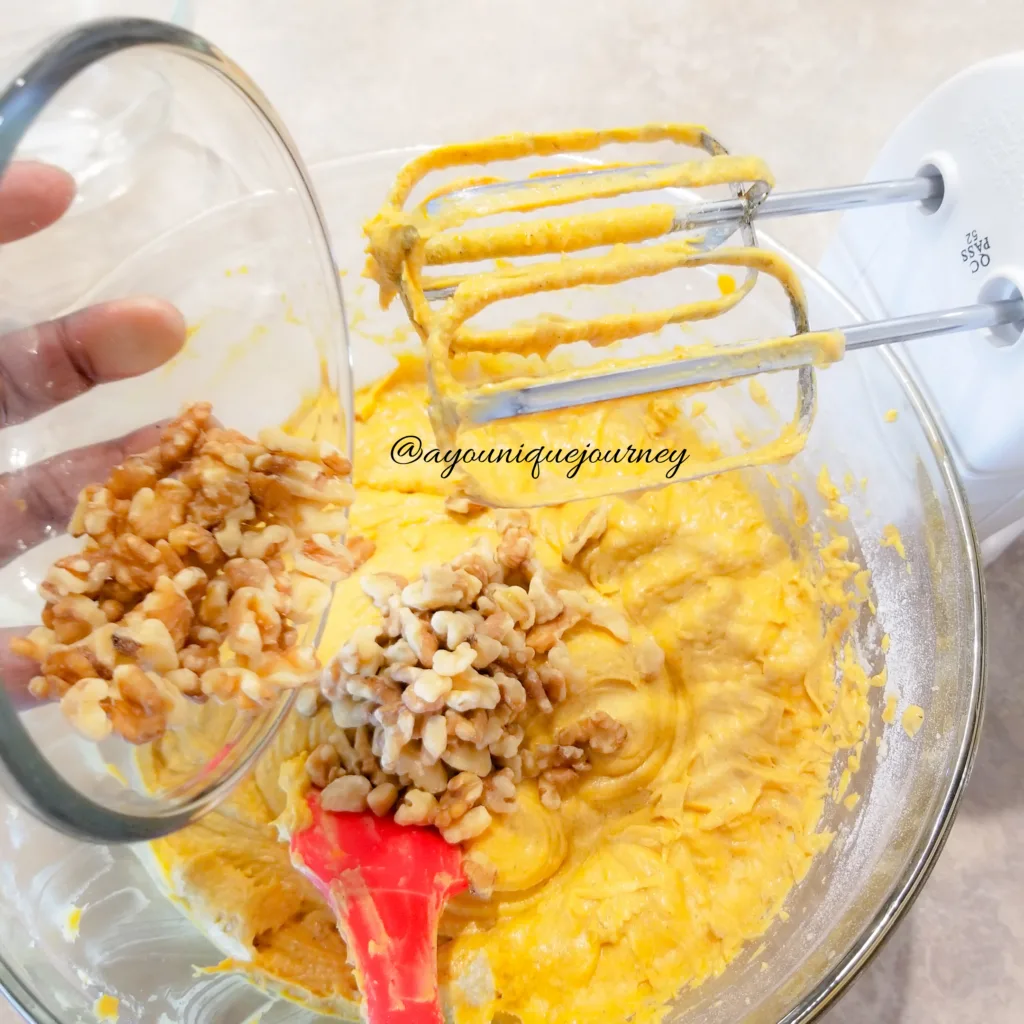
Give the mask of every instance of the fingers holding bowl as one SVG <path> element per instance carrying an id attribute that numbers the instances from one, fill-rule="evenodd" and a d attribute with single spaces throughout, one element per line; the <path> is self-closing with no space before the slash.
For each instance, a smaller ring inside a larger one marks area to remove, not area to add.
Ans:
<path id="1" fill-rule="evenodd" d="M 142 297 L 104 302 L 34 326 L 19 329 L 0 336 L 0 427 L 20 423 L 75 397 L 95 385 L 144 374 L 172 358 L 183 347 L 187 334 L 185 320 L 175 307 L 162 299 Z M 44 230 L 60 219 L 69 209 L 75 197 L 75 180 L 64 169 L 33 161 L 19 161 L 9 166 L 0 177 L 0 244 L 15 242 Z"/>
<path id="2" fill-rule="evenodd" d="M 74 510 L 80 489 L 106 477 L 111 469 L 132 454 L 143 451 L 158 443 L 163 424 L 158 423 L 140 429 L 120 438 L 68 452 L 36 464 L 20 472 L 0 475 L 0 565 L 7 563 L 42 541 L 63 532 Z M 10 642 L 13 638 L 26 635 L 33 626 L 0 628 L 0 684 L 19 710 L 39 704 L 28 688 L 30 680 L 39 672 L 39 664 L 10 650 Z"/>
<path id="3" fill-rule="evenodd" d="M 21 161 L 11 165 L 0 179 L 0 244 L 10 243 L 37 233 L 57 221 L 69 208 L 74 198 L 76 189 L 73 177 L 58 167 L 32 161 Z"/>
<path id="4" fill-rule="evenodd" d="M 62 318 L 0 336 L 0 427 L 20 423 L 84 393 L 95 385 L 141 375 L 167 362 L 184 346 L 188 327 L 179 310 L 164 300 L 144 297 L 117 300 L 81 309 Z"/>
<path id="5" fill-rule="evenodd" d="M 145 450 L 158 443 L 162 424 L 153 424 L 116 439 L 63 453 L 18 472 L 0 475 L 0 566 L 49 537 L 63 532 L 74 510 L 79 493 L 86 486 L 106 479 L 111 469 L 132 454 Z"/>

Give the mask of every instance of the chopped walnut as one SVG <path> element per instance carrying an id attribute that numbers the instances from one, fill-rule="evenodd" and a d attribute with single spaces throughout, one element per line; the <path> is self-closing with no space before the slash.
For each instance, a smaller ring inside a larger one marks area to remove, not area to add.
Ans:
<path id="1" fill-rule="evenodd" d="M 555 619 L 535 626 L 526 636 L 526 643 L 539 653 L 548 653 L 567 631 L 579 623 L 584 618 L 585 603 L 577 594 L 563 590 L 558 593 L 563 605 L 563 610 Z"/>
<path id="2" fill-rule="evenodd" d="M 321 581 L 295 573 L 291 581 L 291 589 L 287 599 L 288 615 L 293 623 L 303 624 L 315 620 L 322 614 L 330 600 L 330 590 L 328 585 Z"/>
<path id="3" fill-rule="evenodd" d="M 180 556 L 193 555 L 202 567 L 208 569 L 219 566 L 225 557 L 213 534 L 205 528 L 193 522 L 188 522 L 170 531 L 167 539 L 172 549 Z"/>
<path id="4" fill-rule="evenodd" d="M 135 620 L 137 616 L 143 616 L 147 619 L 160 621 L 166 629 L 175 650 L 180 650 L 187 640 L 194 618 L 194 612 L 192 602 L 175 581 L 166 577 L 160 577 L 156 582 L 154 588 L 125 619 L 125 624 Z"/>
<path id="5" fill-rule="evenodd" d="M 445 498 L 444 505 L 445 509 L 450 513 L 458 515 L 474 515 L 483 511 L 486 507 L 474 501 L 467 495 L 457 490 Z"/>
<path id="6" fill-rule="evenodd" d="M 519 569 L 533 557 L 534 551 L 533 537 L 528 522 L 518 525 L 511 524 L 503 531 L 496 553 L 497 561 L 508 573 Z"/>
<path id="7" fill-rule="evenodd" d="M 471 894 L 480 899 L 490 899 L 493 894 L 494 888 L 497 878 L 497 870 L 495 865 L 480 853 L 475 851 L 463 858 L 463 870 L 468 881 Z"/>
<path id="8" fill-rule="evenodd" d="M 199 675 L 186 667 L 169 671 L 164 678 L 175 687 L 182 695 L 193 699 L 199 702 L 205 700 Z"/>
<path id="9" fill-rule="evenodd" d="M 108 483 L 108 490 L 115 499 L 129 499 L 142 487 L 152 487 L 160 477 L 163 468 L 152 462 L 148 456 L 132 455 L 112 471 Z M 77 530 L 71 530 L 73 536 L 79 535 Z M 91 488 L 87 488 L 82 492 L 84 496 Z M 84 532 L 93 532 L 84 527 Z M 76 524 L 76 520 L 73 516 L 72 524 Z"/>
<path id="10" fill-rule="evenodd" d="M 253 587 L 243 587 L 234 593 L 229 603 L 226 642 L 230 649 L 237 654 L 249 657 L 258 656 L 265 648 L 277 645 L 282 627 L 281 617 L 274 606 L 274 602 L 264 590 Z"/>
<path id="11" fill-rule="evenodd" d="M 586 615 L 593 624 L 606 630 L 619 640 L 627 643 L 630 639 L 630 627 L 624 614 L 609 604 L 592 602 L 586 606 Z"/>
<path id="12" fill-rule="evenodd" d="M 478 749 L 474 744 L 450 738 L 442 757 L 442 761 L 458 773 L 470 773 L 482 777 L 488 776 L 493 768 L 489 751 L 485 749 Z"/>
<path id="13" fill-rule="evenodd" d="M 334 779 L 321 793 L 321 804 L 325 810 L 336 812 L 356 812 L 365 810 L 368 805 L 368 797 L 373 787 L 370 780 L 360 775 L 344 775 Z"/>
<path id="14" fill-rule="evenodd" d="M 142 487 L 132 496 L 127 516 L 128 524 L 136 534 L 145 540 L 151 541 L 168 538 L 171 531 L 185 522 L 186 507 L 192 495 L 190 488 L 180 481 L 173 478 L 166 478 L 156 482 L 154 487 Z"/>
<path id="15" fill-rule="evenodd" d="M 294 556 L 295 569 L 308 576 L 327 582 L 337 582 L 347 577 L 356 567 L 356 560 L 343 542 L 331 540 L 326 534 L 318 533 L 302 541 Z"/>
<path id="16" fill-rule="evenodd" d="M 653 638 L 648 636 L 633 650 L 638 670 L 643 677 L 649 679 L 657 676 L 663 669 L 665 662 L 665 655 L 663 649 Z"/>
<path id="17" fill-rule="evenodd" d="M 495 773 L 485 780 L 483 801 L 488 810 L 493 814 L 506 815 L 516 809 L 516 785 L 513 769 L 506 767 Z"/>
<path id="18" fill-rule="evenodd" d="M 370 724 L 372 712 L 369 702 L 360 701 L 345 693 L 341 693 L 330 703 L 332 717 L 336 725 L 343 729 L 354 728 Z"/>
<path id="19" fill-rule="evenodd" d="M 442 715 L 431 715 L 423 724 L 420 736 L 420 741 L 423 745 L 423 759 L 426 764 L 433 764 L 440 760 L 447 745 L 447 725 Z"/>
<path id="20" fill-rule="evenodd" d="M 582 771 L 587 769 L 586 752 L 583 748 L 575 745 L 541 744 L 532 750 L 523 750 L 523 769 L 525 777 L 535 777 L 544 772 L 552 769 L 568 767 Z"/>
<path id="21" fill-rule="evenodd" d="M 415 674 L 410 685 L 402 694 L 402 698 L 410 709 L 420 714 L 427 713 L 429 709 L 439 710 L 452 689 L 452 677 L 432 669 L 414 669 Z M 414 695 L 424 707 L 423 711 L 414 705 L 417 703 L 407 698 Z"/>
<path id="22" fill-rule="evenodd" d="M 249 500 L 227 512 L 223 517 L 222 525 L 218 528 L 214 528 L 212 534 L 218 546 L 226 556 L 231 557 L 238 555 L 241 550 L 243 538 L 243 525 L 256 518 L 256 508 L 253 501 Z"/>
<path id="23" fill-rule="evenodd" d="M 400 781 L 437 796 L 445 791 L 449 777 L 448 773 L 442 764 L 425 765 L 422 760 L 412 758 L 407 755 L 402 755 L 399 760 L 397 769 Z"/>
<path id="24" fill-rule="evenodd" d="M 97 602 L 83 595 L 71 594 L 49 606 L 52 610 L 52 630 L 58 643 L 69 645 L 85 638 L 95 629 L 106 624 L 107 617 Z"/>
<path id="25" fill-rule="evenodd" d="M 109 489 L 95 485 L 89 485 L 82 490 L 68 526 L 68 533 L 75 537 L 86 535 L 98 539 L 103 539 L 114 532 L 118 523 L 125 515 L 124 501 L 116 499 Z"/>
<path id="26" fill-rule="evenodd" d="M 463 642 L 453 650 L 440 650 L 433 656 L 433 668 L 435 672 L 450 678 L 456 677 L 470 669 L 477 655 L 469 643 Z"/>
<path id="27" fill-rule="evenodd" d="M 482 589 L 482 584 L 478 577 L 462 569 L 454 569 L 448 566 L 425 567 L 421 580 L 409 584 L 404 588 L 400 596 L 406 606 L 417 610 L 430 611 L 441 608 L 467 608 Z"/>
<path id="28" fill-rule="evenodd" d="M 111 695 L 109 682 L 98 678 L 84 678 L 79 680 L 66 691 L 60 699 L 61 709 L 73 726 L 85 737 L 94 741 L 105 739 L 112 731 L 112 724 L 103 704 Z"/>
<path id="29" fill-rule="evenodd" d="M 452 569 L 463 570 L 474 576 L 485 586 L 490 583 L 497 582 L 504 578 L 505 570 L 499 563 L 495 554 L 491 547 L 482 541 L 478 541 L 467 551 L 453 559 L 451 563 Z"/>
<path id="30" fill-rule="evenodd" d="M 627 738 L 627 729 L 604 711 L 598 711 L 560 730 L 555 738 L 560 746 L 586 746 L 595 751 L 605 754 L 615 753 L 623 746 Z"/>
<path id="31" fill-rule="evenodd" d="M 538 792 L 542 805 L 551 810 L 556 810 L 560 808 L 563 796 L 563 792 L 576 778 L 576 774 L 570 767 L 560 769 L 552 769 L 542 773 L 538 779 Z"/>
<path id="32" fill-rule="evenodd" d="M 523 776 L 537 778 L 538 790 L 542 804 L 552 810 L 559 808 L 566 790 L 575 782 L 579 775 L 591 770 L 585 749 L 572 745 L 542 745 L 531 751 L 524 751 L 522 755 Z"/>
<path id="33" fill-rule="evenodd" d="M 322 789 L 327 787 L 337 774 L 341 765 L 341 757 L 335 746 L 329 743 L 323 743 L 313 750 L 306 759 L 305 768 L 307 774 L 314 785 Z"/>
<path id="34" fill-rule="evenodd" d="M 401 635 L 415 655 L 420 664 L 427 669 L 433 667 L 439 646 L 437 637 L 429 624 L 408 608 L 400 608 L 399 615 L 401 627 Z"/>
<path id="35" fill-rule="evenodd" d="M 433 823 L 442 830 L 448 828 L 463 817 L 481 801 L 484 791 L 484 786 L 479 775 L 464 770 L 448 781 L 446 790 L 440 798 Z"/>
<path id="36" fill-rule="evenodd" d="M 375 786 L 367 796 L 367 803 L 370 810 L 379 817 L 388 813 L 394 805 L 398 796 L 398 789 L 393 783 L 384 782 Z"/>
<path id="37" fill-rule="evenodd" d="M 459 712 L 466 712 L 481 708 L 489 710 L 494 709 L 501 699 L 500 687 L 494 677 L 471 669 L 451 678 L 454 685 L 444 700 L 448 707 Z"/>
<path id="38" fill-rule="evenodd" d="M 571 564 L 588 544 L 600 539 L 607 529 L 608 525 L 608 509 L 606 505 L 600 504 L 586 514 L 562 549 L 562 557 L 565 562 Z"/>
<path id="39" fill-rule="evenodd" d="M 448 650 L 453 651 L 461 644 L 469 639 L 474 635 L 476 627 L 472 618 L 464 612 L 442 610 L 434 612 L 430 619 L 430 625 L 437 637 L 443 640 Z"/>
<path id="40" fill-rule="evenodd" d="M 350 675 L 371 676 L 376 674 L 383 660 L 383 651 L 377 642 L 379 630 L 375 625 L 366 625 L 357 628 L 349 642 L 344 645 L 339 654 L 338 661 L 342 669 Z"/>
<path id="41" fill-rule="evenodd" d="M 317 712 L 321 705 L 321 696 L 319 688 L 315 683 L 302 687 L 297 693 L 295 701 L 295 710 L 301 717 L 312 718 Z"/>
<path id="42" fill-rule="evenodd" d="M 534 556 L 528 516 L 516 513 L 497 515 L 503 534 L 497 557 L 481 542 L 446 565 L 426 566 L 418 580 L 377 572 L 360 580 L 380 619 L 357 628 L 321 680 L 320 690 L 341 730 L 331 738 L 347 775 L 359 774 L 367 781 L 358 794 L 378 815 L 394 810 L 398 823 L 435 824 L 448 842 L 466 842 L 484 832 L 494 816 L 515 811 L 518 784 L 535 778 L 543 805 L 556 809 L 574 781 L 591 769 L 589 753 L 614 754 L 627 740 L 626 728 L 601 711 L 558 731 L 555 743 L 524 748 L 524 714 L 548 714 L 581 679 L 562 637 L 592 611 L 587 599 L 575 590 L 556 589 Z M 362 736 L 364 755 L 357 759 L 349 755 L 352 735 Z M 614 624 L 610 605 L 598 605 L 597 617 Z"/>
<path id="43" fill-rule="evenodd" d="M 89 736 L 116 732 L 132 743 L 149 742 L 178 720 L 183 698 L 232 700 L 245 710 L 268 705 L 287 690 L 306 687 L 319 671 L 312 649 L 302 646 L 297 625 L 315 619 L 329 598 L 329 585 L 351 572 L 372 553 L 373 544 L 360 537 L 344 539 L 347 507 L 352 498 L 348 461 L 330 446 L 272 431 L 260 442 L 214 424 L 209 404 L 194 404 L 164 429 L 157 446 L 116 466 L 105 484 L 82 489 L 68 531 L 82 538 L 80 551 L 55 561 L 40 587 L 45 629 L 13 642 L 12 649 L 41 665 L 29 688 L 40 699 L 57 699 Z M 317 688 L 302 693 L 299 704 L 312 716 L 320 700 Z M 78 688 L 81 679 L 110 683 L 108 695 L 98 698 L 100 683 Z"/>
<path id="44" fill-rule="evenodd" d="M 523 674 L 521 684 L 527 697 L 534 702 L 539 709 L 546 713 L 552 711 L 552 704 L 538 672 L 534 667 L 529 666 Z"/>
<path id="45" fill-rule="evenodd" d="M 481 632 L 471 638 L 471 646 L 476 654 L 472 663 L 473 668 L 481 670 L 491 665 L 497 660 L 508 656 L 508 649 L 499 641 Z"/>
<path id="46" fill-rule="evenodd" d="M 408 580 L 395 574 L 384 573 L 363 576 L 360 582 L 363 591 L 373 602 L 376 608 L 382 612 L 388 612 L 390 599 L 399 597 L 402 591 L 408 584 Z"/>
<path id="47" fill-rule="evenodd" d="M 112 729 L 129 742 L 138 745 L 152 741 L 165 731 L 171 704 L 160 677 L 145 671 L 135 665 L 122 665 L 114 670 L 114 692 L 109 714 Z"/>
<path id="48" fill-rule="evenodd" d="M 344 748 L 351 729 L 373 727 L 369 762 L 359 771 L 377 787 L 390 784 L 388 807 L 397 806 L 396 821 L 434 821 L 451 842 L 472 838 L 488 825 L 492 814 L 508 813 L 515 807 L 516 785 L 523 777 L 520 752 L 525 730 L 518 719 L 530 709 L 546 713 L 566 694 L 565 669 L 547 665 L 545 654 L 529 646 L 526 631 L 538 627 L 537 597 L 543 621 L 555 632 L 551 644 L 564 661 L 567 654 L 556 638 L 582 617 L 585 603 L 577 594 L 559 595 L 539 574 L 527 515 L 499 515 L 503 533 L 496 553 L 481 541 L 445 565 L 426 566 L 417 580 L 378 571 L 360 580 L 380 619 L 357 628 L 321 680 L 320 690 L 341 730 L 333 739 L 348 774 L 355 773 Z M 383 795 L 375 812 L 386 813 Z M 467 826 L 462 821 L 480 807 Z"/>
<path id="49" fill-rule="evenodd" d="M 505 613 L 512 619 L 516 626 L 524 630 L 529 630 L 534 624 L 536 620 L 536 611 L 527 591 L 518 586 L 506 586 L 498 584 L 493 584 L 488 587 L 487 594 L 495 603 L 498 609 Z"/>
<path id="50" fill-rule="evenodd" d="M 482 834 L 489 826 L 492 820 L 490 812 L 484 806 L 476 806 L 450 826 L 441 829 L 441 833 L 446 841 L 453 844 L 465 842 Z"/>
<path id="51" fill-rule="evenodd" d="M 549 663 L 544 663 L 538 669 L 538 675 L 545 694 L 552 704 L 557 704 L 564 700 L 568 693 L 568 687 L 564 674 L 558 669 Z"/>
<path id="52" fill-rule="evenodd" d="M 538 570 L 530 581 L 528 596 L 535 611 L 535 622 L 539 624 L 548 622 L 556 618 L 563 611 L 564 603 L 550 587 L 543 572 Z"/>
<path id="53" fill-rule="evenodd" d="M 52 629 L 41 626 L 33 629 L 25 636 L 13 636 L 10 642 L 10 650 L 18 656 L 31 659 L 41 663 L 46 657 L 49 652 L 58 642 L 56 635 Z"/>
<path id="54" fill-rule="evenodd" d="M 437 806 L 437 800 L 432 794 L 416 789 L 409 789 L 405 793 L 400 804 L 395 813 L 395 821 L 400 825 L 425 825 L 431 823 L 436 812 Z"/>

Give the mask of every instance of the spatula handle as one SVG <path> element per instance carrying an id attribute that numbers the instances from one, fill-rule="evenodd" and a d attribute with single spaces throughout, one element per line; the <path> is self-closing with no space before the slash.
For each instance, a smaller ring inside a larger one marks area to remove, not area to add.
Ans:
<path id="1" fill-rule="evenodd" d="M 368 1024 L 442 1024 L 443 1019 L 438 996 L 436 957 L 436 936 L 442 901 L 437 893 L 426 894 L 399 889 L 371 891 L 358 883 L 357 871 L 331 885 L 329 900 L 338 920 L 364 996 Z"/>

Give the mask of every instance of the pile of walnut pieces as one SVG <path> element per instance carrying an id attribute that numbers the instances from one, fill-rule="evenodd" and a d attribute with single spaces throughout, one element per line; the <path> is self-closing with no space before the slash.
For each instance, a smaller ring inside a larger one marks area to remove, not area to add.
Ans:
<path id="1" fill-rule="evenodd" d="M 337 731 L 310 754 L 305 767 L 327 810 L 391 812 L 399 824 L 433 824 L 451 844 L 483 834 L 495 816 L 515 809 L 517 785 L 535 778 L 542 803 L 557 810 L 563 794 L 590 766 L 590 752 L 614 753 L 627 740 L 625 727 L 600 711 L 558 732 L 554 743 L 523 749 L 524 719 L 551 712 L 580 678 L 561 637 L 586 617 L 609 629 L 607 606 L 591 605 L 577 590 L 555 589 L 535 557 L 528 517 L 522 513 L 499 513 L 500 540 L 495 549 L 480 543 L 447 564 L 427 566 L 415 581 L 384 572 L 365 576 L 360 583 L 380 614 L 376 623 L 358 627 L 322 679 L 320 694 L 302 701 L 303 713 L 314 714 L 320 701 L 329 702 Z M 615 625 L 621 640 L 630 638 L 623 618 Z M 477 892 L 486 888 L 486 881 L 471 879 Z"/>
<path id="2" fill-rule="evenodd" d="M 81 733 L 96 741 L 114 733 L 137 745 L 155 740 L 176 720 L 187 699 L 233 701 L 246 710 L 268 705 L 284 691 L 314 681 L 321 671 L 312 648 L 299 644 L 298 627 L 317 618 L 329 599 L 330 585 L 352 573 L 373 551 L 372 543 L 355 537 L 345 543 L 346 511 L 353 498 L 349 461 L 329 444 L 298 439 L 278 430 L 261 431 L 258 441 L 217 425 L 207 403 L 191 405 L 163 431 L 158 445 L 114 468 L 106 484 L 84 487 L 69 526 L 71 535 L 85 538 L 80 551 L 53 563 L 39 589 L 45 601 L 41 627 L 11 642 L 12 651 L 37 661 L 41 668 L 29 687 L 37 699 L 60 700 L 63 711 Z"/>

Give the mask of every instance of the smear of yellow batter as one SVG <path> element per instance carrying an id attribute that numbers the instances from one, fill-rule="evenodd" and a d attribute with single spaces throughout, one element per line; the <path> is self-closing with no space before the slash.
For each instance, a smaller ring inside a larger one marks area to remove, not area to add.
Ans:
<path id="1" fill-rule="evenodd" d="M 886 696 L 886 703 L 882 715 L 882 719 L 885 724 L 890 725 L 894 723 L 896 719 L 896 715 L 899 699 L 896 694 L 891 693 Z"/>
<path id="2" fill-rule="evenodd" d="M 526 1024 L 569 1024 L 626 1019 L 655 1022 L 677 990 L 719 973 L 781 913 L 782 902 L 832 836 L 818 830 L 837 750 L 857 752 L 867 730 L 869 680 L 845 637 L 863 602 L 846 538 L 836 537 L 819 550 L 790 547 L 742 476 L 733 473 L 608 502 L 608 529 L 572 569 L 561 561 L 561 549 L 594 501 L 532 512 L 539 559 L 562 581 L 612 602 L 628 616 L 635 635 L 653 635 L 667 656 L 656 679 L 641 677 L 631 648 L 587 621 L 566 634 L 571 656 L 584 670 L 585 682 L 555 713 L 529 722 L 526 743 L 549 742 L 555 729 L 600 708 L 626 725 L 629 739 L 617 754 L 596 756 L 593 770 L 557 813 L 543 807 L 531 782 L 521 787 L 518 809 L 471 844 L 499 870 L 493 899 L 456 898 L 443 916 L 439 949 L 439 977 L 458 1024 L 483 1024 L 508 1013 Z M 287 803 L 280 768 L 290 762 L 289 788 L 302 785 L 294 765 L 335 728 L 327 709 L 311 720 L 290 716 L 256 770 L 216 812 L 152 846 L 176 899 L 208 930 L 215 929 L 236 953 L 221 965 L 325 1012 L 352 1014 L 356 988 L 332 915 L 312 886 L 293 869 L 273 823 Z M 396 465 L 387 455 L 396 437 L 429 434 L 424 366 L 407 358 L 387 380 L 359 395 L 355 442 L 357 499 L 352 511 L 353 528 L 378 545 L 364 571 L 391 570 L 413 576 L 424 563 L 449 560 L 480 536 L 497 537 L 491 515 L 449 516 L 442 503 L 453 485 L 435 464 Z M 166 785 L 218 743 L 229 721 L 229 711 L 210 703 L 202 736 L 168 734 L 145 765 L 149 780 Z M 374 611 L 354 578 L 338 585 L 322 650 L 328 656 Z M 663 438 L 689 426 L 658 422 Z M 524 474 L 522 487 L 543 486 Z"/>
<path id="3" fill-rule="evenodd" d="M 119 1008 L 120 1004 L 118 999 L 110 995 L 104 994 L 97 999 L 94 1005 L 93 1011 L 98 1020 L 116 1022 L 119 1018 Z"/>
<path id="4" fill-rule="evenodd" d="M 901 535 L 897 527 L 891 524 L 888 524 L 883 527 L 880 543 L 884 546 L 890 547 L 894 549 L 901 559 L 906 560 L 906 552 Z"/>
<path id="5" fill-rule="evenodd" d="M 74 941 L 77 937 L 79 933 L 83 908 L 78 906 L 72 906 L 68 911 L 62 926 L 62 931 L 66 940 L 70 942 Z"/>
<path id="6" fill-rule="evenodd" d="M 913 737 L 919 730 L 923 724 L 924 716 L 924 712 L 922 708 L 916 705 L 909 705 L 904 712 L 901 721 L 904 730 L 908 736 Z"/>

